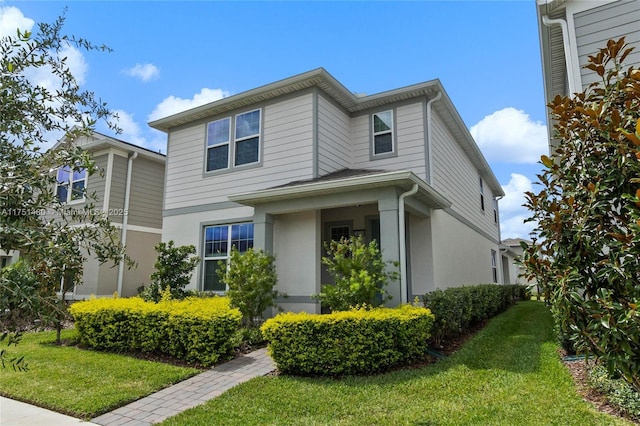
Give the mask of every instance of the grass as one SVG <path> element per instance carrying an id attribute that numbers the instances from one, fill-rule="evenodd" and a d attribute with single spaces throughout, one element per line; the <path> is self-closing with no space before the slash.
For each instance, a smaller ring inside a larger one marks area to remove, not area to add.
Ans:
<path id="1" fill-rule="evenodd" d="M 523 302 L 490 321 L 488 326 L 466 343 L 460 351 L 445 360 L 421 368 L 401 370 L 378 376 L 329 379 L 282 376 L 257 378 L 234 388 L 214 400 L 166 420 L 162 426 L 191 425 L 363 425 L 536 425 L 624 425 L 630 423 L 599 412 L 578 396 L 569 373 L 560 361 L 552 331 L 552 319 L 542 302 Z"/>
<path id="2" fill-rule="evenodd" d="M 25 372 L 16 372 L 10 368 L 0 369 L 0 395 L 23 401 L 71 415 L 84 418 L 90 418 L 111 410 L 194 375 L 198 369 L 178 367 L 162 363 L 143 360 L 121 355 L 80 349 L 74 346 L 54 346 L 55 332 L 26 333 L 18 346 L 8 348 L 12 355 L 24 355 L 29 365 L 29 370 Z M 64 330 L 62 339 L 73 339 L 76 334 L 75 330 Z"/>

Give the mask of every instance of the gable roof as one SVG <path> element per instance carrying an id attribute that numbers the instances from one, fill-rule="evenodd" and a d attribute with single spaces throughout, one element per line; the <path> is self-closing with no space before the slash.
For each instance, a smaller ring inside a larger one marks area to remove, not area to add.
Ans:
<path id="1" fill-rule="evenodd" d="M 101 149 L 114 148 L 130 152 L 136 152 L 140 155 L 157 162 L 166 163 L 166 155 L 134 144 L 126 141 L 109 136 L 93 130 L 90 135 L 79 138 L 76 142 L 80 147 L 87 151 L 95 152 Z M 50 149 L 54 149 L 66 141 L 64 137 Z"/>
<path id="2" fill-rule="evenodd" d="M 448 128 L 484 179 L 497 196 L 504 195 L 500 185 L 440 81 L 436 79 L 366 96 L 358 96 L 350 91 L 323 68 L 322 67 L 243 92 L 157 120 L 147 123 L 151 127 L 168 133 L 173 128 L 209 118 L 241 108 L 254 106 L 254 104 L 313 87 L 317 87 L 329 96 L 349 113 L 353 113 L 419 97 L 433 98 L 441 93 L 441 100 L 433 104 Z"/>

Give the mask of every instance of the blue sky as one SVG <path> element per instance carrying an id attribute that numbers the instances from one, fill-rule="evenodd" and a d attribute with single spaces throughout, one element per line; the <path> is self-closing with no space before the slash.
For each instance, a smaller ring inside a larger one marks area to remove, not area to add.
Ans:
<path id="1" fill-rule="evenodd" d="M 148 121 L 322 66 L 352 92 L 371 94 L 439 78 L 508 195 L 500 201 L 502 238 L 527 237 L 532 226 L 521 223 L 528 214 L 520 205 L 524 202 L 523 191 L 529 190 L 540 168 L 537 159 L 546 152 L 545 112 L 535 0 L 510 1 L 334 2 L 220 2 L 128 1 L 106 2 L 0 1 L 0 35 L 15 34 L 15 27 L 34 29 L 34 23 L 54 21 L 67 6 L 65 32 L 113 48 L 113 53 L 69 51 L 68 56 L 74 72 L 85 89 L 93 91 L 120 114 L 121 139 L 165 152 L 165 135 L 148 127 Z"/>

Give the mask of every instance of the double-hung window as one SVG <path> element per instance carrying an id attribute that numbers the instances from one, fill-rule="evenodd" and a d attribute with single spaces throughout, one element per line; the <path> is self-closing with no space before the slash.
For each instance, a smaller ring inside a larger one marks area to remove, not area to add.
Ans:
<path id="1" fill-rule="evenodd" d="M 233 119 L 228 117 L 211 122 L 207 124 L 206 146 L 206 161 L 205 168 L 207 172 L 217 171 L 259 162 L 260 158 L 260 151 L 261 109 L 236 115 Z"/>
<path id="2" fill-rule="evenodd" d="M 479 177 L 479 181 L 480 199 L 480 203 L 481 209 L 484 213 L 485 209 L 484 190 L 484 185 L 482 177 Z"/>
<path id="3" fill-rule="evenodd" d="M 251 222 L 242 224 L 237 224 L 206 226 L 204 229 L 204 246 L 203 265 L 204 271 L 203 290 L 210 291 L 225 292 L 227 288 L 218 275 L 218 269 L 220 269 L 220 261 L 228 265 L 231 249 L 234 245 L 241 254 L 253 247 L 254 239 L 254 226 Z"/>
<path id="4" fill-rule="evenodd" d="M 372 140 L 373 146 L 373 154 L 378 155 L 390 153 L 393 153 L 395 149 L 394 145 L 393 126 L 393 111 L 391 110 L 373 114 L 372 119 L 372 132 L 373 136 Z"/>
<path id="5" fill-rule="evenodd" d="M 208 124 L 207 129 L 207 156 L 206 171 L 212 171 L 229 168 L 230 134 L 230 118 L 225 118 L 223 119 L 217 120 Z"/>
<path id="6" fill-rule="evenodd" d="M 70 166 L 65 166 L 57 170 L 57 177 L 56 196 L 61 203 L 65 203 L 84 199 L 85 195 L 86 182 L 87 174 L 85 169 L 73 170 Z"/>
<path id="7" fill-rule="evenodd" d="M 495 250 L 491 250 L 491 261 L 492 275 L 493 283 L 498 283 L 498 279 L 497 258 L 497 253 Z"/>
<path id="8" fill-rule="evenodd" d="M 260 110 L 256 110 L 235 116 L 235 166 L 259 162 L 260 140 Z"/>

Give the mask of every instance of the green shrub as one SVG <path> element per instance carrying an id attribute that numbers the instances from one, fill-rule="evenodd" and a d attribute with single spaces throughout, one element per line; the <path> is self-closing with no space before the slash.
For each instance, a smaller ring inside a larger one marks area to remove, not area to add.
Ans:
<path id="1" fill-rule="evenodd" d="M 74 303 L 70 308 L 82 344 L 97 349 L 118 352 L 138 351 L 147 352 L 161 352 L 183 360 L 208 366 L 231 354 L 233 349 L 233 339 L 241 319 L 241 315 L 239 311 L 230 307 L 228 298 L 220 297 L 202 299 L 190 298 L 181 301 L 171 300 L 163 300 L 158 303 L 149 302 L 136 298 L 104 298 Z"/>
<path id="2" fill-rule="evenodd" d="M 140 289 L 140 295 L 144 300 L 159 302 L 161 298 L 164 289 L 169 288 L 173 299 L 183 299 L 191 294 L 183 288 L 190 282 L 192 273 L 194 269 L 200 261 L 199 257 L 195 256 L 196 250 L 194 245 L 175 247 L 173 240 L 167 243 L 161 242 L 154 247 L 158 255 L 157 259 L 154 265 L 155 270 L 150 277 L 151 281 L 150 287 Z"/>
<path id="3" fill-rule="evenodd" d="M 505 310 L 514 300 L 514 291 L 519 291 L 516 286 L 492 284 L 482 284 L 474 286 L 451 287 L 443 290 L 438 289 L 424 295 L 423 299 L 425 307 L 429 308 L 435 317 L 430 343 L 436 346 L 441 346 L 443 341 L 454 338 L 463 334 L 476 324 L 486 320 Z"/>
<path id="4" fill-rule="evenodd" d="M 631 385 L 627 382 L 621 379 L 615 379 L 611 377 L 606 368 L 598 365 L 588 370 L 588 377 L 590 385 L 604 394 L 609 402 L 618 407 L 630 416 L 637 420 L 640 420 L 640 393 Z"/>
<path id="5" fill-rule="evenodd" d="M 242 254 L 233 246 L 230 255 L 230 262 L 228 267 L 221 261 L 221 266 L 217 271 L 220 278 L 228 287 L 227 295 L 230 299 L 231 305 L 238 308 L 242 314 L 244 324 L 248 326 L 254 326 L 257 319 L 262 318 L 263 313 L 267 308 L 276 306 L 275 301 L 279 294 L 274 288 L 277 283 L 277 276 L 274 262 L 276 258 L 263 251 L 250 248 Z"/>
<path id="6" fill-rule="evenodd" d="M 287 313 L 279 315 L 266 321 L 261 328 L 263 335 L 269 343 L 270 353 L 280 371 L 291 374 L 302 375 L 324 375 L 331 376 L 375 373 L 416 360 L 424 356 L 434 317 L 428 309 L 406 305 L 396 308 L 376 308 L 368 310 L 363 308 L 323 315 L 303 313 Z"/>
<path id="7" fill-rule="evenodd" d="M 322 258 L 322 263 L 327 266 L 327 270 L 334 280 L 335 284 L 323 284 L 321 292 L 313 296 L 332 311 L 341 311 L 350 309 L 357 306 L 378 306 L 391 299 L 384 289 L 389 281 L 397 280 L 398 276 L 397 271 L 387 271 L 387 262 L 383 261 L 381 252 L 375 240 L 366 245 L 360 236 L 352 236 L 347 240 L 333 241 L 324 244 L 328 255 Z"/>

